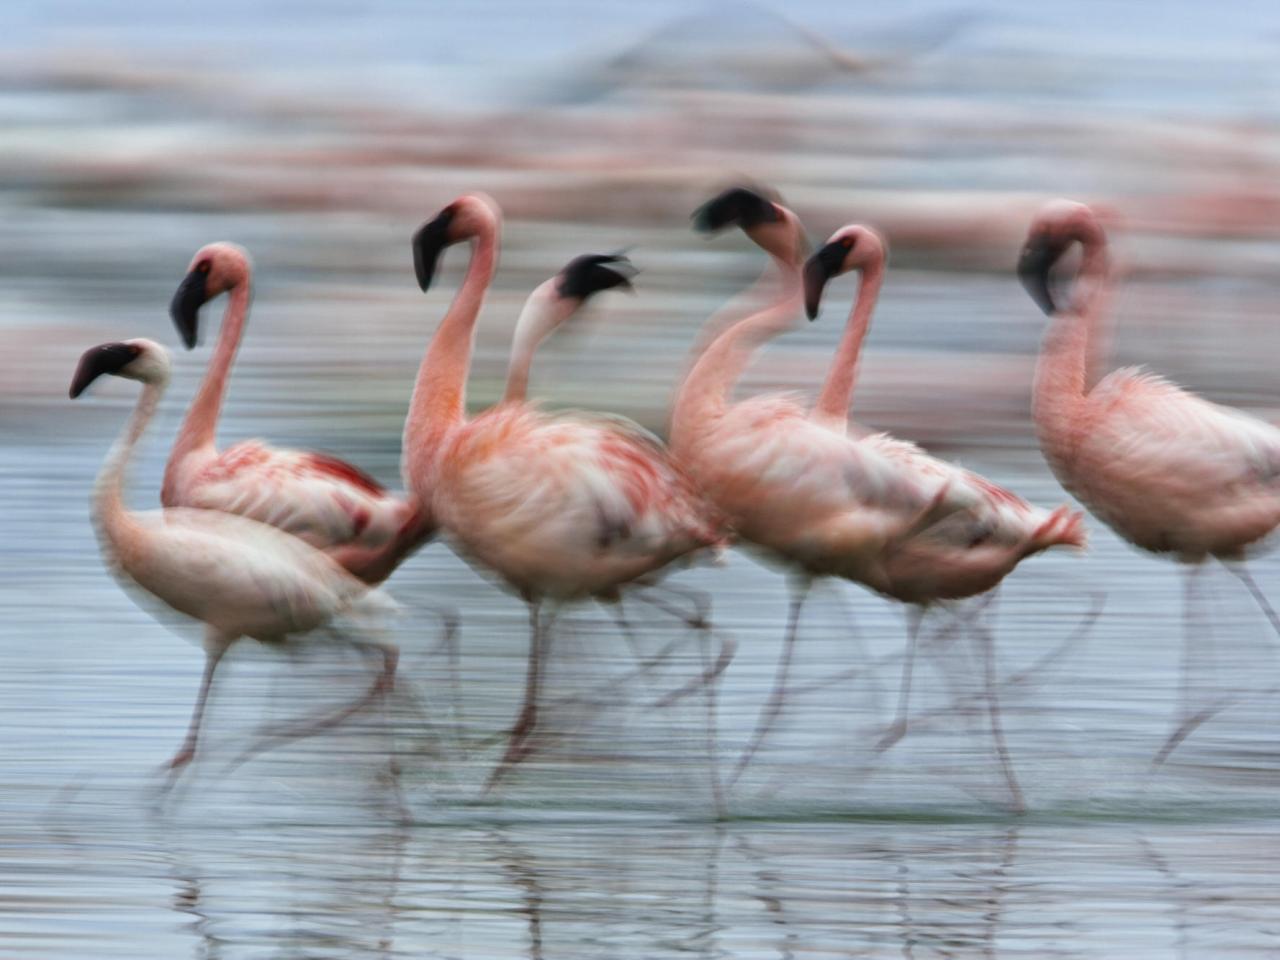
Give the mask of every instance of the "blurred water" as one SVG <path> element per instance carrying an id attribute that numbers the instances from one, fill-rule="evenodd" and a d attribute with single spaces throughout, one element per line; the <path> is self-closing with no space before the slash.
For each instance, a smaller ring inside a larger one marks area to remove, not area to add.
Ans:
<path id="1" fill-rule="evenodd" d="M 503 957 L 1272 956 L 1280 951 L 1276 642 L 1241 586 L 1221 569 L 1210 574 L 1213 630 L 1196 644 L 1192 704 L 1230 702 L 1151 779 L 1146 765 L 1168 730 L 1177 700 L 1181 602 L 1176 568 L 1133 552 L 1091 522 L 1091 552 L 1028 560 L 984 614 L 997 632 L 1006 730 L 1031 813 L 1012 818 L 976 690 L 980 662 L 964 638 L 931 645 L 918 670 L 911 735 L 883 755 L 873 745 L 892 715 L 904 633 L 900 610 L 847 586 L 822 586 L 806 607 L 790 702 L 719 824 L 712 819 L 705 698 L 654 705 L 702 669 L 697 637 L 658 612 L 629 604 L 655 668 L 639 674 L 608 611 L 582 607 L 560 622 L 549 676 L 544 749 L 494 796 L 480 794 L 520 695 L 527 635 L 524 609 L 434 543 L 393 577 L 402 684 L 389 710 L 233 766 L 262 725 L 340 706 L 368 682 L 358 658 L 316 643 L 288 657 L 245 644 L 230 655 L 207 721 L 205 755 L 161 816 L 152 813 L 157 768 L 178 745 L 200 673 L 192 628 L 156 624 L 104 572 L 88 520 L 87 491 L 135 393 L 113 381 L 73 406 L 64 393 L 78 353 L 101 340 L 147 335 L 177 347 L 163 310 L 194 249 L 212 239 L 237 239 L 255 253 L 256 298 L 220 435 L 332 450 L 396 485 L 400 424 L 418 358 L 461 273 L 462 251 L 448 253 L 443 283 L 425 299 L 413 287 L 406 240 L 416 225 L 463 189 L 490 189 L 508 211 L 501 273 L 480 330 L 471 400 L 479 408 L 499 392 L 512 319 L 524 294 L 577 252 L 634 246 L 639 295 L 607 299 L 539 356 L 533 391 L 551 402 L 624 412 L 660 430 L 675 377 L 704 319 L 755 275 L 760 256 L 738 236 L 707 243 L 688 234 L 687 214 L 711 186 L 740 171 L 780 184 L 818 238 L 852 217 L 881 223 L 895 251 L 854 403 L 859 419 L 926 443 L 1047 506 L 1064 499 L 1034 450 L 1026 399 L 1042 320 L 1008 274 L 1031 205 L 1050 192 L 1109 199 L 1120 211 L 1115 243 L 1131 275 L 1117 306 L 1115 363 L 1143 362 L 1223 402 L 1273 407 L 1276 299 L 1274 10 L 1175 4 L 1161 17 L 1112 3 L 1038 9 L 988 2 L 938 47 L 922 37 L 946 9 L 923 1 L 872 21 L 803 2 L 790 15 L 855 51 L 927 49 L 926 55 L 869 76 L 809 73 L 813 53 L 763 13 L 705 18 L 611 72 L 598 61 L 673 21 L 680 4 L 637 4 L 594 21 L 580 5 L 281 5 L 233 4 L 183 14 L 145 3 L 127 12 L 78 3 L 6 6 L 0 149 L 0 503 L 7 523 L 0 572 L 0 955 L 19 957 Z M 720 685 L 713 751 L 725 773 L 750 734 L 781 642 L 786 589 L 779 574 L 735 553 L 726 567 L 682 571 L 672 583 L 712 595 L 716 629 L 739 645 Z M 798 327 L 751 372 L 749 390 L 817 384 L 853 288 L 839 285 L 818 323 Z M 132 502 L 153 506 L 164 456 L 217 332 L 214 304 L 202 348 L 177 357 L 174 386 L 133 477 Z M 688 69 L 763 37 L 782 65 L 756 75 Z M 394 743 L 413 825 L 396 827 L 384 770 Z M 463 616 L 456 679 L 433 610 L 446 602 Z M 1107 606 L 1089 633 L 1076 632 L 1099 594 Z M 1277 561 L 1263 557 L 1254 572 L 1270 594 Z"/>

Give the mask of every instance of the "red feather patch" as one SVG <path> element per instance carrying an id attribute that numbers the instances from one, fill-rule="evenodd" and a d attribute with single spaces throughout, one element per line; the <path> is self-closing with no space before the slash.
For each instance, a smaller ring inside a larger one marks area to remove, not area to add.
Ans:
<path id="1" fill-rule="evenodd" d="M 383 496 L 387 490 L 372 477 L 345 461 L 321 453 L 308 453 L 303 457 L 308 469 L 334 477 L 375 496 Z"/>

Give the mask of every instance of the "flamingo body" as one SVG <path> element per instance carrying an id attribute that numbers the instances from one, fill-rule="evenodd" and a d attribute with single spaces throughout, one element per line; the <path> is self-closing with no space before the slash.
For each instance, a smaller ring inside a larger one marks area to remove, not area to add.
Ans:
<path id="1" fill-rule="evenodd" d="M 900 601 L 921 604 L 972 597 L 994 588 L 1026 557 L 1054 546 L 1084 547 L 1086 539 L 1082 515 L 1063 505 L 1051 511 L 1034 506 L 1011 491 L 978 474 L 929 455 L 912 443 L 882 433 L 864 437 L 861 442 L 880 451 L 888 459 L 898 463 L 929 490 L 946 491 L 947 498 L 961 507 L 902 543 L 883 563 L 888 586 L 880 592 Z"/>
<path id="2" fill-rule="evenodd" d="M 470 421 L 451 433 L 441 453 L 433 504 L 437 517 L 466 554 L 493 570 L 522 595 L 564 600 L 593 596 L 612 597 L 620 585 L 661 568 L 691 552 L 721 542 L 705 502 L 655 438 L 628 421 L 574 412 L 550 416 L 530 404 L 506 403 Z"/>
<path id="3" fill-rule="evenodd" d="M 903 511 L 920 510 L 928 499 L 912 485 L 904 485 L 901 471 L 887 458 L 868 451 L 842 433 L 812 420 L 795 397 L 777 394 L 746 399 L 703 421 L 691 436 L 684 436 L 679 447 L 702 487 L 714 493 L 715 502 L 741 538 L 815 576 L 835 575 L 887 587 L 878 570 L 879 548 L 901 528 Z"/>
<path id="4" fill-rule="evenodd" d="M 347 462 L 322 453 L 275 449 L 258 440 L 247 440 L 223 450 L 192 453 L 177 461 L 162 491 L 162 503 L 167 506 L 186 506 L 240 515 L 279 528 L 322 550 L 344 544 L 377 549 L 393 541 L 406 525 L 414 523 L 419 513 L 412 504 L 391 494 L 374 479 Z"/>
<path id="5" fill-rule="evenodd" d="M 177 611 L 202 622 L 231 637 L 247 636 L 265 642 L 278 642 L 293 634 L 309 632 L 365 602 L 370 610 L 379 607 L 366 586 L 324 554 L 295 537 L 266 524 L 244 517 L 188 507 L 129 514 L 127 537 L 103 535 L 103 549 L 119 573 Z"/>
<path id="6" fill-rule="evenodd" d="M 1195 396 L 1165 379 L 1137 368 L 1120 368 L 1105 377 L 1085 397 L 1068 437 L 1044 437 L 1050 464 L 1063 486 L 1122 537 L 1144 550 L 1194 559 L 1208 555 L 1231 557 L 1266 537 L 1280 522 L 1280 431 L 1270 424 Z"/>

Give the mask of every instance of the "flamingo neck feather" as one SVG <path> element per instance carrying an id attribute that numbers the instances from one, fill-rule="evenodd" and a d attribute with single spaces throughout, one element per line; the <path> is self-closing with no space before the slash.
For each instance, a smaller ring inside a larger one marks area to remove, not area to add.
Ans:
<path id="1" fill-rule="evenodd" d="M 124 505 L 123 487 L 126 472 L 134 450 L 154 415 L 167 383 L 167 379 L 157 382 L 147 382 L 128 421 L 109 452 L 94 486 L 92 504 L 94 519 L 107 540 L 119 551 L 133 523 Z"/>
<path id="2" fill-rule="evenodd" d="M 880 260 L 868 264 L 862 271 L 858 293 L 850 312 L 839 344 L 813 411 L 813 418 L 843 430 L 847 425 L 850 405 L 855 387 L 860 350 L 869 329 L 871 317 L 877 303 L 884 276 L 884 263 Z"/>
<path id="3" fill-rule="evenodd" d="M 463 422 L 466 402 L 465 390 L 473 349 L 475 325 L 496 268 L 497 226 L 486 225 L 474 236 L 472 255 L 464 280 L 428 347 L 417 376 L 404 431 L 402 460 L 407 486 L 413 474 L 419 476 L 432 464 L 446 434 Z"/>
<path id="4" fill-rule="evenodd" d="M 707 347 L 693 365 L 676 398 L 671 429 L 673 443 L 688 441 L 697 424 L 721 413 L 727 408 L 731 391 L 750 363 L 756 348 L 789 327 L 802 306 L 802 291 L 798 259 L 786 259 L 773 254 L 781 280 L 776 298 L 762 309 L 747 316 L 721 332 Z"/>
<path id="5" fill-rule="evenodd" d="M 177 470 L 182 460 L 191 453 L 214 448 L 216 444 L 216 430 L 232 366 L 239 347 L 247 317 L 251 295 L 250 281 L 247 277 L 244 281 L 231 288 L 217 343 L 201 384 L 189 408 L 170 456 L 166 469 L 165 486 L 170 486 L 172 472 Z"/>
<path id="6" fill-rule="evenodd" d="M 516 323 L 503 401 L 505 403 L 522 403 L 527 401 L 529 376 L 533 359 L 538 347 L 572 309 L 573 303 L 556 295 L 552 279 L 541 284 L 528 298 Z"/>
<path id="7" fill-rule="evenodd" d="M 1070 305 L 1053 316 L 1044 337 L 1037 363 L 1033 391 L 1033 415 L 1042 448 L 1057 473 L 1070 460 L 1076 445 L 1078 430 L 1082 428 L 1086 399 L 1106 352 L 1102 321 L 1110 298 L 1111 276 L 1105 241 L 1091 238 L 1084 241 L 1084 255 Z"/>

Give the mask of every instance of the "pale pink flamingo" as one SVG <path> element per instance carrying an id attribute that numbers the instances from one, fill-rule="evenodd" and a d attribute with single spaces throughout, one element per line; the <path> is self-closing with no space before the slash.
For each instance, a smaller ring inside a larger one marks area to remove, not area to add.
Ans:
<path id="1" fill-rule="evenodd" d="M 421 367 L 406 427 L 406 486 L 430 498 L 437 519 L 465 559 L 500 576 L 528 605 L 531 637 L 524 700 L 503 756 L 487 783 L 491 788 L 532 751 L 530 737 L 536 727 L 542 666 L 550 648 L 552 611 L 544 619 L 541 606 L 591 598 L 614 603 L 622 587 L 657 573 L 676 560 L 723 541 L 712 511 L 654 437 L 625 419 L 572 412 L 551 416 L 523 400 L 529 367 L 538 342 L 592 291 L 627 284 L 627 271 L 609 257 L 580 260 L 534 295 L 517 324 L 507 399 L 472 420 L 465 419 L 465 390 L 476 320 L 495 267 L 500 211 L 490 199 L 470 194 L 453 202 L 414 235 L 415 266 L 420 287 L 428 289 L 443 248 L 469 239 L 475 246 L 463 284 L 432 340 Z"/>
<path id="2" fill-rule="evenodd" d="M 1205 400 L 1142 368 L 1120 368 L 1095 381 L 1102 360 L 1103 320 L 1114 285 L 1105 231 L 1095 211 L 1082 204 L 1059 199 L 1048 204 L 1036 214 L 1018 264 L 1018 274 L 1034 301 L 1051 319 L 1037 363 L 1032 409 L 1041 448 L 1053 472 L 1066 489 L 1121 537 L 1143 550 L 1170 556 L 1188 566 L 1184 587 L 1184 649 L 1181 718 L 1154 758 L 1157 767 L 1183 739 L 1224 704 L 1191 714 L 1187 681 L 1197 576 L 1205 559 L 1216 557 L 1243 582 L 1279 634 L 1280 623 L 1243 563 L 1247 548 L 1258 544 L 1280 524 L 1280 430 L 1271 424 Z M 1072 295 L 1064 303 L 1051 289 L 1050 270 L 1076 242 L 1083 252 Z"/>
<path id="3" fill-rule="evenodd" d="M 225 652 L 242 636 L 273 645 L 328 625 L 341 615 L 368 616 L 393 610 L 391 601 L 345 570 L 334 559 L 300 539 L 254 519 L 217 511 L 179 507 L 139 513 L 126 509 L 123 498 L 124 474 L 136 445 L 153 416 L 169 380 L 170 362 L 166 349 L 149 340 L 137 339 L 98 346 L 84 352 L 71 384 L 70 397 L 77 398 L 98 376 L 109 374 L 142 382 L 143 390 L 132 417 L 109 454 L 95 485 L 91 511 L 105 559 L 123 585 L 136 584 L 175 610 L 205 624 L 203 675 L 186 738 L 168 765 L 174 776 L 195 757 L 204 709 L 216 669 Z M 391 643 L 378 639 L 351 640 L 363 652 L 380 652 L 384 666 L 374 684 L 362 698 L 336 716 L 348 716 L 392 689 L 399 650 Z M 332 719 L 308 727 L 312 731 L 332 724 Z"/>
<path id="4" fill-rule="evenodd" d="M 876 448 L 931 488 L 947 487 L 972 503 L 902 544 L 884 563 L 889 586 L 879 592 L 908 604 L 908 645 L 900 691 L 897 720 L 881 742 L 882 749 L 899 739 L 906 731 L 912 668 L 921 621 L 926 610 L 934 604 L 976 596 L 995 588 L 1023 559 L 1057 545 L 1084 548 L 1086 540 L 1082 514 L 1063 505 L 1049 512 L 1031 505 L 1016 494 L 982 476 L 927 454 L 915 445 L 881 432 L 862 436 L 861 442 Z M 859 356 L 882 285 L 886 263 L 885 243 L 876 230 L 852 223 L 835 232 L 826 245 L 808 260 L 804 272 L 807 315 L 816 320 L 824 287 L 831 279 L 856 269 L 861 283 L 834 358 L 811 416 L 841 431 L 847 430 Z M 1005 751 L 994 691 L 994 654 L 991 633 L 984 627 L 977 632 L 982 642 L 992 732 L 1018 806 L 1022 802 Z"/>
<path id="5" fill-rule="evenodd" d="M 251 263 L 246 251 L 226 242 L 206 245 L 197 252 L 171 303 L 171 316 L 187 348 L 197 343 L 200 306 L 226 291 L 228 302 L 218 341 L 204 378 L 180 430 L 166 468 L 161 498 L 164 507 L 197 507 L 246 516 L 291 533 L 333 556 L 343 567 L 367 583 L 380 583 L 434 532 L 428 509 L 412 498 L 396 497 L 363 471 L 340 459 L 318 452 L 274 449 L 257 440 L 243 441 L 219 452 L 216 445 L 216 429 L 231 369 L 247 320 L 251 291 Z"/>
<path id="6" fill-rule="evenodd" d="M 919 572 L 918 563 L 962 560 L 962 554 L 933 533 L 939 525 L 962 526 L 962 515 L 982 510 L 993 499 L 976 478 L 930 459 L 907 443 L 849 435 L 847 409 L 853 387 L 856 358 L 880 282 L 883 265 L 882 246 L 868 231 L 866 247 L 848 259 L 872 266 L 818 402 L 811 414 L 789 395 L 765 395 L 733 404 L 729 394 L 758 344 L 788 328 L 803 305 L 800 265 L 804 250 L 803 230 L 792 211 L 753 192 L 737 187 L 718 196 L 695 213 L 695 227 L 712 233 L 735 223 L 772 257 L 783 278 L 777 299 L 723 332 L 702 354 L 680 390 L 672 420 L 672 449 L 729 517 L 737 535 L 784 563 L 791 573 L 789 618 L 775 684 L 753 736 L 734 770 L 740 776 L 781 706 L 801 609 L 814 577 L 831 575 L 858 582 L 883 595 L 916 603 L 937 598 L 941 588 L 962 589 L 967 577 Z M 810 261 L 808 274 L 814 306 L 821 288 L 819 268 L 833 274 L 851 251 L 840 238 Z M 1016 807 L 1022 798 L 1009 763 L 1002 764 Z M 965 567 L 969 582 L 981 583 L 975 568 L 996 565 L 986 557 Z M 909 666 L 919 619 L 909 618 Z M 1012 567 L 1011 549 L 992 551 Z"/>

